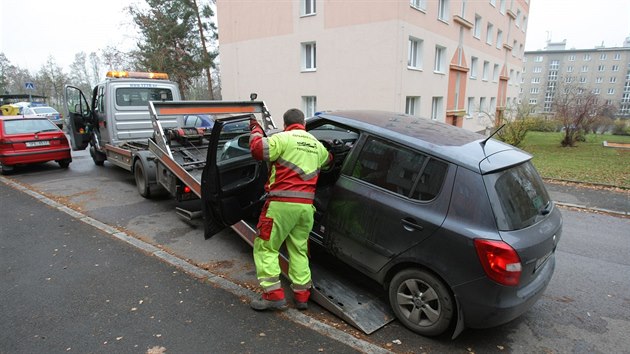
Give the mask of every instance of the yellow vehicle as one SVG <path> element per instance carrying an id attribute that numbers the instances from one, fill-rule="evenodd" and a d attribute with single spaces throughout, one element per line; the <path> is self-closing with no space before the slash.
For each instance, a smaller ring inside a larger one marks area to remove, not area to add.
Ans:
<path id="1" fill-rule="evenodd" d="M 8 104 L 0 106 L 0 109 L 2 113 L 2 115 L 19 115 L 21 107 L 18 106 L 14 104 Z"/>

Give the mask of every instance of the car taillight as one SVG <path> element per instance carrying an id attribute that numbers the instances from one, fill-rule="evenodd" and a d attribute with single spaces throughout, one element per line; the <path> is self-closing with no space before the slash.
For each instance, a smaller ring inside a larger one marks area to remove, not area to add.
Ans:
<path id="1" fill-rule="evenodd" d="M 520 258 L 514 249 L 506 243 L 502 241 L 497 241 L 482 239 L 475 239 L 474 244 L 479 258 L 485 272 L 488 277 L 500 284 L 508 286 L 516 286 L 519 282 L 522 269 Z"/>

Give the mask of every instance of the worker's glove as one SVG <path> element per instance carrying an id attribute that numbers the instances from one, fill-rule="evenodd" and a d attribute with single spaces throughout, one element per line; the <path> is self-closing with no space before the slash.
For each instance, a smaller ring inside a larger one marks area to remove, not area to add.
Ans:
<path id="1" fill-rule="evenodd" d="M 250 119 L 249 123 L 249 127 L 250 131 L 252 131 L 256 128 L 261 126 L 260 125 L 256 119 Z"/>

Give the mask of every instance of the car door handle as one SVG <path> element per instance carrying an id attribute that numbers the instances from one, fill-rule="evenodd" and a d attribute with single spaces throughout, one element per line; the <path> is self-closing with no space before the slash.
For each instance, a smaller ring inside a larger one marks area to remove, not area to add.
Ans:
<path id="1" fill-rule="evenodd" d="M 401 221 L 405 230 L 409 231 L 413 231 L 415 230 L 422 231 L 424 227 L 418 224 L 412 219 L 411 219 L 403 218 L 405 219 L 401 219 Z"/>

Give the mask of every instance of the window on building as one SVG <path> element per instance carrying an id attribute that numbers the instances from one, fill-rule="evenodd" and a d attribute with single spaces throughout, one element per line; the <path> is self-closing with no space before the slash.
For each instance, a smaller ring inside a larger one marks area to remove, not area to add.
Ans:
<path id="1" fill-rule="evenodd" d="M 500 50 L 503 44 L 503 31 L 499 30 L 497 30 L 497 39 L 496 48 Z"/>
<path id="2" fill-rule="evenodd" d="M 438 118 L 441 122 L 444 115 L 443 112 L 443 97 L 439 96 L 440 97 L 433 97 L 432 100 L 431 119 L 434 120 L 438 120 Z"/>
<path id="3" fill-rule="evenodd" d="M 588 67 L 587 65 L 583 65 L 581 69 L 581 72 L 588 72 Z"/>
<path id="4" fill-rule="evenodd" d="M 569 55 L 568 60 L 571 61 L 575 61 L 575 55 Z"/>
<path id="5" fill-rule="evenodd" d="M 587 78 L 583 76 L 581 76 L 579 80 L 580 83 L 585 83 L 587 82 Z"/>
<path id="6" fill-rule="evenodd" d="M 537 62 L 543 62 L 543 56 L 538 55 L 540 56 L 536 56 L 534 61 Z"/>
<path id="7" fill-rule="evenodd" d="M 571 64 L 570 66 L 567 66 L 567 70 L 566 71 L 570 73 L 573 72 L 574 68 Z"/>
<path id="8" fill-rule="evenodd" d="M 498 64 L 494 64 L 493 71 L 493 81 L 496 82 L 498 81 L 499 75 L 499 66 Z"/>
<path id="9" fill-rule="evenodd" d="M 542 68 L 541 66 L 537 66 L 533 68 L 533 73 L 540 73 L 542 72 Z"/>
<path id="10" fill-rule="evenodd" d="M 603 77 L 597 77 L 596 79 L 596 83 L 598 83 L 598 84 L 603 82 Z"/>
<path id="11" fill-rule="evenodd" d="M 532 77 L 531 83 L 536 84 L 540 83 L 540 77 L 534 77 L 533 79 Z"/>
<path id="12" fill-rule="evenodd" d="M 592 91 L 593 94 L 598 95 L 600 94 L 600 89 L 598 88 L 594 88 Z"/>
<path id="13" fill-rule="evenodd" d="M 607 58 L 607 53 L 601 53 L 600 56 L 600 60 L 606 60 Z"/>
<path id="14" fill-rule="evenodd" d="M 490 100 L 490 112 L 495 112 L 496 110 L 496 97 L 491 97 Z"/>
<path id="15" fill-rule="evenodd" d="M 487 106 L 486 101 L 486 97 L 480 97 L 479 110 L 481 112 L 487 112 L 488 107 Z"/>
<path id="16" fill-rule="evenodd" d="M 574 77 L 570 76 L 568 76 L 565 78 L 565 82 L 568 83 L 572 83 L 574 79 Z"/>
<path id="17" fill-rule="evenodd" d="M 422 69 L 422 56 L 423 40 L 413 37 L 409 37 L 408 56 L 408 67 L 415 69 Z"/>
<path id="18" fill-rule="evenodd" d="M 615 72 L 619 71 L 619 66 L 617 65 L 613 65 L 612 67 L 612 71 Z"/>
<path id="19" fill-rule="evenodd" d="M 483 65 L 482 80 L 486 81 L 488 80 L 489 72 L 489 63 L 488 61 L 484 61 Z"/>
<path id="20" fill-rule="evenodd" d="M 481 37 L 482 25 L 482 17 L 477 14 L 475 16 L 474 29 L 473 36 L 478 39 Z"/>
<path id="21" fill-rule="evenodd" d="M 302 16 L 315 15 L 316 13 L 316 0 L 301 0 L 301 14 Z"/>
<path id="22" fill-rule="evenodd" d="M 491 5 L 496 7 L 496 0 L 490 0 L 490 3 Z"/>
<path id="23" fill-rule="evenodd" d="M 447 21 L 448 22 L 450 14 L 449 13 L 449 9 L 450 3 L 449 5 L 449 0 L 438 0 L 438 19 L 443 21 Z"/>
<path id="24" fill-rule="evenodd" d="M 525 16 L 523 16 L 522 25 L 522 31 L 524 32 L 526 31 L 527 23 L 527 17 Z"/>
<path id="25" fill-rule="evenodd" d="M 506 0 L 500 0 L 500 12 L 501 14 L 505 14 L 506 12 Z"/>
<path id="26" fill-rule="evenodd" d="M 434 71 L 439 73 L 443 73 L 445 72 L 446 64 L 446 48 L 438 45 L 436 45 L 435 50 L 435 56 Z"/>
<path id="27" fill-rule="evenodd" d="M 426 9 L 427 4 L 427 0 L 410 0 L 410 5 L 415 8 L 420 10 L 425 11 Z"/>
<path id="28" fill-rule="evenodd" d="M 517 13 L 515 23 L 517 28 L 520 27 L 521 17 L 521 12 L 519 8 L 517 11 Z"/>
<path id="29" fill-rule="evenodd" d="M 472 79 L 476 79 L 478 75 L 478 58 L 473 56 L 471 58 L 470 77 Z"/>
<path id="30" fill-rule="evenodd" d="M 418 96 L 407 96 L 406 98 L 405 113 L 411 115 L 419 115 L 420 109 L 420 97 Z"/>
<path id="31" fill-rule="evenodd" d="M 615 89 L 613 88 L 609 88 L 608 90 L 608 94 L 612 94 L 611 95 L 615 93 Z"/>
<path id="32" fill-rule="evenodd" d="M 465 118 L 472 118 L 473 115 L 475 111 L 475 105 L 474 107 L 475 102 L 475 98 L 473 97 L 468 97 L 467 102 L 467 117 Z"/>
<path id="33" fill-rule="evenodd" d="M 598 65 L 598 71 L 601 72 L 605 71 L 605 66 L 603 65 Z"/>
<path id="34" fill-rule="evenodd" d="M 302 71 L 316 71 L 316 42 L 309 42 L 307 43 L 302 43 Z"/>
<path id="35" fill-rule="evenodd" d="M 614 60 L 620 60 L 621 58 L 621 54 L 619 53 L 615 53 L 614 56 Z"/>
<path id="36" fill-rule="evenodd" d="M 493 41 L 493 34 L 494 28 L 492 23 L 488 23 L 487 26 L 487 30 L 486 43 L 490 45 L 492 45 Z"/>
<path id="37" fill-rule="evenodd" d="M 591 59 L 591 55 L 589 54 L 584 54 L 583 59 L 585 61 L 590 61 Z"/>
<path id="38" fill-rule="evenodd" d="M 610 77 L 609 83 L 616 83 L 617 78 L 615 77 Z"/>
<path id="39" fill-rule="evenodd" d="M 316 108 L 317 101 L 316 96 L 302 96 L 302 104 L 304 113 L 306 117 L 310 117 L 314 116 L 317 111 L 317 106 Z"/>
<path id="40" fill-rule="evenodd" d="M 539 93 L 539 89 L 538 87 L 534 87 L 530 89 L 530 94 L 537 94 Z"/>
<path id="41" fill-rule="evenodd" d="M 530 99 L 529 102 L 529 104 L 533 105 L 537 104 L 537 99 Z"/>

